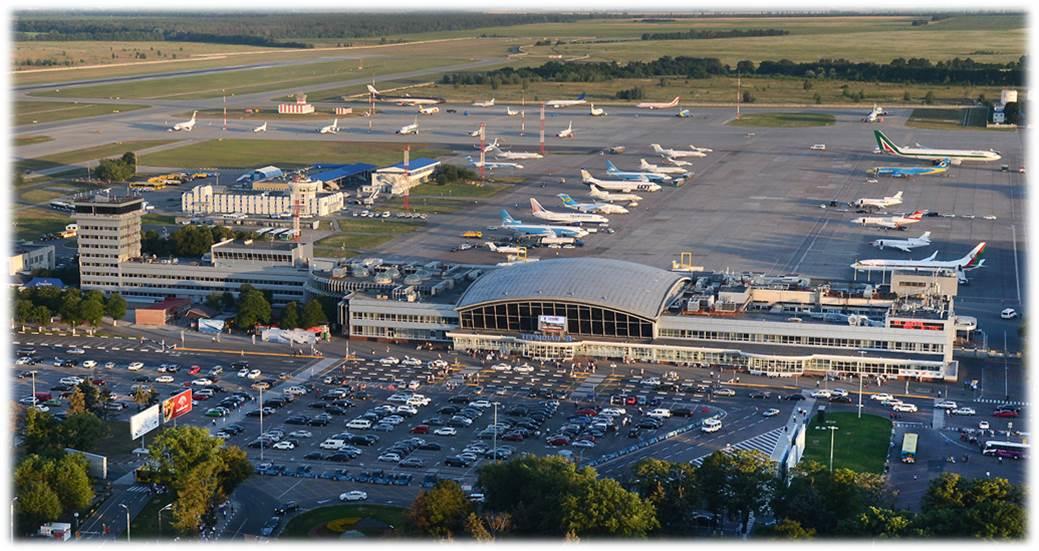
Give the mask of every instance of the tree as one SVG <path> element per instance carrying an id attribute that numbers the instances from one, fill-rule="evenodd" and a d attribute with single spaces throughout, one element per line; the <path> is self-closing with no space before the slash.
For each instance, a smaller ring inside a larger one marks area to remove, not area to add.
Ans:
<path id="1" fill-rule="evenodd" d="M 28 408 L 26 411 L 23 432 L 25 449 L 27 453 L 51 456 L 62 453 L 63 445 L 57 433 L 57 422 L 50 413 L 42 412 L 34 408 Z"/>
<path id="2" fill-rule="evenodd" d="M 933 91 L 928 91 L 924 98 L 924 103 L 928 105 L 932 105 L 934 102 L 934 95 Z"/>
<path id="3" fill-rule="evenodd" d="M 138 386 L 138 387 L 133 396 L 133 400 L 138 406 L 138 411 L 149 405 L 156 396 L 156 392 L 154 388 L 150 387 Z"/>
<path id="4" fill-rule="evenodd" d="M 1007 124 L 1019 124 L 1020 120 L 1020 111 L 1018 102 L 1008 102 L 1004 107 L 1004 112 Z"/>
<path id="5" fill-rule="evenodd" d="M 807 91 L 808 90 L 812 89 L 813 85 L 813 83 L 809 80 L 807 79 L 803 81 L 803 89 Z"/>
<path id="6" fill-rule="evenodd" d="M 61 506 L 60 499 L 50 486 L 39 480 L 34 480 L 16 489 L 17 496 L 16 509 L 18 513 L 18 529 L 20 533 L 24 534 L 43 524 L 57 519 L 61 513 Z"/>
<path id="7" fill-rule="evenodd" d="M 328 322 L 321 304 L 316 298 L 312 298 L 305 304 L 302 317 L 302 326 L 308 329 Z"/>
<path id="8" fill-rule="evenodd" d="M 432 536 L 443 539 L 449 539 L 462 532 L 466 526 L 466 520 L 472 512 L 472 505 L 466 497 L 458 483 L 450 480 L 442 480 L 428 491 L 422 491 L 414 501 L 408 512 L 408 519 L 416 529 L 424 535 Z"/>
<path id="9" fill-rule="evenodd" d="M 124 153 L 120 159 L 123 163 L 129 167 L 133 167 L 136 171 L 137 161 L 136 154 L 133 152 L 127 151 L 129 152 Z"/>
<path id="10" fill-rule="evenodd" d="M 912 98 L 911 94 L 909 90 L 905 90 L 903 96 L 903 101 L 907 101 L 907 102 L 912 100 Z"/>
<path id="11" fill-rule="evenodd" d="M 127 308 L 127 301 L 118 293 L 113 292 L 105 302 L 105 314 L 114 321 L 122 319 L 125 316 Z"/>
<path id="12" fill-rule="evenodd" d="M 766 509 L 772 496 L 776 478 L 773 467 L 766 456 L 754 450 L 739 450 L 730 454 L 718 451 L 707 458 L 697 472 L 701 490 L 705 496 L 708 509 L 717 516 L 724 512 L 739 518 L 742 530 L 745 531 L 751 514 L 759 514 Z"/>
<path id="13" fill-rule="evenodd" d="M 81 455 L 60 453 L 60 455 L 50 458 L 34 454 L 28 456 L 19 463 L 15 471 L 14 481 L 15 491 L 18 498 L 19 515 L 22 527 L 33 529 L 40 524 L 57 519 L 63 514 L 67 515 L 86 508 L 95 497 L 87 472 L 87 462 Z"/>
<path id="14" fill-rule="evenodd" d="M 300 322 L 298 309 L 296 301 L 292 301 L 287 304 L 282 314 L 281 322 L 280 324 L 283 329 L 293 329 L 300 326 Z"/>
<path id="15" fill-rule="evenodd" d="M 244 285 L 240 296 L 239 309 L 236 319 L 236 325 L 243 329 L 250 329 L 259 323 L 269 323 L 271 316 L 271 307 L 265 296 L 259 291 L 255 289 L 246 290 Z"/>
<path id="16" fill-rule="evenodd" d="M 64 446 L 80 450 L 87 450 L 92 448 L 99 439 L 107 435 L 109 430 L 106 424 L 93 413 L 85 412 L 73 414 L 71 409 L 66 420 L 59 425 L 63 436 Z"/>
<path id="17" fill-rule="evenodd" d="M 742 74 L 753 74 L 755 71 L 755 65 L 753 61 L 747 60 L 742 60 L 737 63 L 736 69 L 737 73 Z"/>
<path id="18" fill-rule="evenodd" d="M 98 326 L 102 320 L 105 313 L 105 306 L 99 301 L 92 298 L 80 302 L 80 312 L 79 316 L 81 320 L 94 327 Z"/>
<path id="19" fill-rule="evenodd" d="M 75 387 L 69 397 L 68 414 L 72 415 L 85 413 L 88 411 L 84 391 L 78 387 Z"/>
<path id="20" fill-rule="evenodd" d="M 745 103 L 753 103 L 756 99 L 749 90 L 746 90 L 742 92 L 742 101 Z"/>
<path id="21" fill-rule="evenodd" d="M 697 493 L 696 470 L 692 465 L 683 462 L 675 463 L 651 458 L 647 458 L 636 464 L 632 472 L 636 492 L 655 507 L 662 534 L 675 535 L 684 533 L 690 525 L 689 518 L 699 501 Z"/>
<path id="22" fill-rule="evenodd" d="M 81 298 L 77 290 L 73 289 L 66 292 L 62 298 L 59 313 L 63 321 L 71 325 L 75 326 L 80 324 L 82 320 L 81 313 L 82 311 L 80 306 Z"/>
<path id="23" fill-rule="evenodd" d="M 50 324 L 52 313 L 48 307 L 43 305 L 38 305 L 33 307 L 30 320 L 42 326 Z"/>
<path id="24" fill-rule="evenodd" d="M 31 300 L 18 299 L 15 304 L 15 320 L 21 322 L 27 322 L 31 320 L 32 316 L 32 311 L 34 306 Z"/>
<path id="25" fill-rule="evenodd" d="M 911 513 L 873 506 L 869 506 L 865 512 L 859 514 L 857 521 L 860 536 L 875 538 L 890 538 L 923 535 L 912 529 L 913 517 Z"/>
<path id="26" fill-rule="evenodd" d="M 225 291 L 222 295 L 223 309 L 225 311 L 234 309 L 236 305 L 236 301 L 234 295 L 229 291 Z"/>
<path id="27" fill-rule="evenodd" d="M 95 169 L 95 177 L 106 182 L 124 182 L 134 176 L 136 172 L 136 167 L 128 165 L 120 159 L 103 159 Z"/>
<path id="28" fill-rule="evenodd" d="M 208 295 L 205 301 L 206 306 L 215 310 L 219 311 L 223 309 L 223 302 L 221 293 L 213 292 Z"/>
<path id="29" fill-rule="evenodd" d="M 474 513 L 469 513 L 466 522 L 465 531 L 475 540 L 483 542 L 493 541 L 494 538 L 484 525 L 482 519 Z"/>
<path id="30" fill-rule="evenodd" d="M 564 530 L 568 533 L 572 532 L 581 537 L 595 536 L 632 537 L 643 537 L 659 526 L 653 505 L 641 499 L 638 495 L 626 490 L 613 478 L 593 478 L 578 486 L 562 499 L 563 516 L 562 521 Z"/>
<path id="31" fill-rule="evenodd" d="M 1024 510 L 1024 495 L 1022 489 L 1003 478 L 966 480 L 957 474 L 945 473 L 933 480 L 922 500 L 920 513 L 915 524 L 928 535 L 951 538 L 1019 539 L 1025 536 L 1026 517 Z"/>
<path id="32" fill-rule="evenodd" d="M 89 506 L 94 497 L 94 492 L 88 474 L 88 462 L 82 455 L 68 453 L 49 464 L 46 474 L 49 484 L 59 498 L 64 511 L 69 512 L 81 510 Z"/>
<path id="33" fill-rule="evenodd" d="M 760 531 L 755 530 L 755 534 L 760 534 L 766 537 L 772 537 L 786 539 L 811 539 L 815 537 L 815 529 L 804 529 L 796 520 L 785 519 L 772 527 L 764 529 Z"/>
<path id="34" fill-rule="evenodd" d="M 831 473 L 825 465 L 815 461 L 804 461 L 791 472 L 789 484 L 778 486 L 771 506 L 777 517 L 796 521 L 807 530 L 813 530 L 821 536 L 845 536 L 859 533 L 860 518 L 870 507 L 887 508 L 893 504 L 893 499 L 886 487 L 882 476 L 869 473 L 859 473 L 846 469 L 838 469 Z"/>

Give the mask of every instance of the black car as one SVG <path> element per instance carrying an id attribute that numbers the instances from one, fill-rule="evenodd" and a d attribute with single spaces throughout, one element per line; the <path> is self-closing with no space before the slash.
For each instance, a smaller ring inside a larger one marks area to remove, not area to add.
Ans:
<path id="1" fill-rule="evenodd" d="M 460 404 L 467 404 L 473 400 L 472 396 L 464 395 L 457 395 L 448 399 L 449 403 Z"/>
<path id="2" fill-rule="evenodd" d="M 672 416 L 684 417 L 688 417 L 693 415 L 693 409 L 688 407 L 677 407 L 671 409 Z"/>
<path id="3" fill-rule="evenodd" d="M 351 444 L 354 444 L 368 446 L 375 444 L 378 440 L 378 436 L 369 434 L 367 435 L 356 435 L 352 436 L 349 440 Z"/>
<path id="4" fill-rule="evenodd" d="M 801 394 L 790 394 L 792 395 L 788 395 L 783 399 L 787 400 L 798 401 L 803 400 L 806 398 Z"/>
<path id="5" fill-rule="evenodd" d="M 418 449 L 423 450 L 434 451 L 438 451 L 442 449 L 442 447 L 439 443 L 435 442 L 426 442 L 418 446 Z"/>
<path id="6" fill-rule="evenodd" d="M 268 537 L 272 536 L 277 529 L 281 522 L 281 518 L 277 516 L 274 516 L 266 522 L 261 531 L 261 536 Z"/>
<path id="7" fill-rule="evenodd" d="M 829 402 L 834 403 L 852 403 L 852 400 L 850 396 L 836 395 L 832 395 L 828 400 Z"/>
<path id="8" fill-rule="evenodd" d="M 300 511 L 300 505 L 295 501 L 289 501 L 275 506 L 274 510 L 274 514 L 283 515 L 290 512 Z"/>
<path id="9" fill-rule="evenodd" d="M 332 419 L 331 415 L 326 413 L 322 413 L 309 420 L 308 424 L 312 426 L 326 426 Z"/>
<path id="10" fill-rule="evenodd" d="M 301 415 L 297 415 L 288 418 L 285 421 L 286 424 L 299 425 L 305 425 L 309 423 L 310 419 L 306 416 Z"/>
<path id="11" fill-rule="evenodd" d="M 756 399 L 768 399 L 772 394 L 768 392 L 758 391 L 754 391 L 749 394 L 749 398 Z"/>
<path id="12" fill-rule="evenodd" d="M 631 438 L 637 438 L 641 435 L 641 431 L 638 427 L 634 427 L 628 430 L 628 437 Z"/>
<path id="13" fill-rule="evenodd" d="M 236 435 L 246 430 L 240 425 L 236 424 L 226 425 L 223 430 L 232 434 Z"/>
<path id="14" fill-rule="evenodd" d="M 311 452 L 304 455 L 303 460 L 321 460 L 325 458 L 324 454 L 320 452 Z"/>
<path id="15" fill-rule="evenodd" d="M 453 415 L 459 412 L 461 408 L 454 406 L 446 406 L 437 410 L 437 413 L 443 415 Z"/>
<path id="16" fill-rule="evenodd" d="M 370 399 L 370 394 L 366 391 L 359 391 L 355 393 L 353 397 L 358 400 L 365 400 Z"/>
<path id="17" fill-rule="evenodd" d="M 338 452 L 323 458 L 328 461 L 337 462 L 346 462 L 352 459 L 352 455 L 346 453 Z"/>
<path id="18" fill-rule="evenodd" d="M 308 405 L 309 408 L 320 409 L 324 409 L 329 405 L 324 402 L 313 402 L 309 404 Z"/>
<path id="19" fill-rule="evenodd" d="M 347 415 L 348 411 L 344 408 L 339 406 L 329 405 L 325 408 L 325 412 L 330 415 Z"/>
<path id="20" fill-rule="evenodd" d="M 458 456 L 450 456 L 444 459 L 444 465 L 452 467 L 464 468 L 469 466 L 469 462 L 462 458 Z"/>

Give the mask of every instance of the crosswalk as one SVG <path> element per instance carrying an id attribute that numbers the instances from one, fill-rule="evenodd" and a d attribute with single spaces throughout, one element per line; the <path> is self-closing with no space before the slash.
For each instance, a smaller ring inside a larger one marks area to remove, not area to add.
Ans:
<path id="1" fill-rule="evenodd" d="M 146 486 L 139 485 L 135 485 L 130 487 L 126 491 L 129 493 L 149 493 L 150 489 Z"/>
<path id="2" fill-rule="evenodd" d="M 1029 404 L 1028 402 L 1020 401 L 1010 401 L 998 399 L 979 398 L 974 400 L 975 403 L 982 403 L 993 404 L 1006 405 L 1027 407 Z"/>
<path id="3" fill-rule="evenodd" d="M 747 440 L 734 444 L 730 447 L 722 449 L 723 451 L 730 452 L 736 450 L 756 450 L 762 452 L 766 457 L 771 457 L 774 451 L 786 433 L 781 427 L 758 435 Z M 690 463 L 699 467 L 710 454 L 706 454 L 691 461 Z"/>

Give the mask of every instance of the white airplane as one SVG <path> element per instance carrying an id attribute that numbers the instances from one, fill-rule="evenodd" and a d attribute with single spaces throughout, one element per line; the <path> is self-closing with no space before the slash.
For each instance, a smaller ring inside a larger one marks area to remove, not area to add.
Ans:
<path id="1" fill-rule="evenodd" d="M 688 166 L 692 166 L 691 162 L 664 156 L 664 159 L 670 163 L 676 166 L 683 167 Z"/>
<path id="2" fill-rule="evenodd" d="M 402 135 L 415 134 L 417 135 L 419 131 L 419 126 L 416 118 L 412 124 L 401 127 L 396 133 Z"/>
<path id="3" fill-rule="evenodd" d="M 168 130 L 170 131 L 185 131 L 190 132 L 196 124 L 196 119 L 197 111 L 193 111 L 192 118 L 188 121 L 177 123 Z"/>
<path id="4" fill-rule="evenodd" d="M 480 133 L 480 129 L 476 129 L 476 130 L 470 132 L 467 134 L 471 137 L 479 137 Z"/>
<path id="5" fill-rule="evenodd" d="M 608 218 L 598 214 L 582 213 L 563 213 L 546 210 L 535 198 L 530 198 L 530 202 L 532 213 L 535 217 L 552 222 L 557 222 L 565 224 L 576 224 L 589 223 L 606 224 L 609 222 Z"/>
<path id="6" fill-rule="evenodd" d="M 587 230 L 577 227 L 553 225 L 535 224 L 524 224 L 522 221 L 512 218 L 505 208 L 500 211 L 501 221 L 501 227 L 521 235 L 539 236 L 543 238 L 552 239 L 556 239 L 560 237 L 569 238 L 579 238 L 584 237 L 588 234 Z"/>
<path id="7" fill-rule="evenodd" d="M 905 216 L 873 217 L 862 217 L 851 220 L 854 224 L 878 226 L 890 229 L 905 229 L 910 225 L 920 222 L 922 216 L 928 211 L 922 210 L 918 210 L 909 215 Z"/>
<path id="8" fill-rule="evenodd" d="M 475 160 L 470 156 L 465 157 L 473 167 L 480 168 L 481 166 L 488 169 L 493 170 L 500 168 L 507 168 L 524 169 L 523 165 L 517 163 L 499 162 L 483 161 Z"/>
<path id="9" fill-rule="evenodd" d="M 490 107 L 494 106 L 495 102 L 494 98 L 490 99 L 492 100 L 486 101 L 478 101 L 473 103 L 472 106 L 477 107 Z"/>
<path id="10" fill-rule="evenodd" d="M 707 148 L 698 147 L 694 145 L 689 146 L 692 151 L 695 151 L 703 153 L 709 153 L 713 152 L 713 149 Z"/>
<path id="11" fill-rule="evenodd" d="M 575 136 L 572 127 L 572 119 L 567 128 L 557 133 L 557 137 L 565 139 L 570 138 L 574 138 Z"/>
<path id="12" fill-rule="evenodd" d="M 336 118 L 331 125 L 326 126 L 322 127 L 319 131 L 320 134 L 337 134 L 339 130 L 338 123 L 338 119 Z"/>
<path id="13" fill-rule="evenodd" d="M 627 214 L 629 210 L 619 205 L 608 203 L 593 202 L 589 203 L 578 203 L 566 193 L 561 193 L 557 195 L 562 201 L 564 206 L 569 209 L 587 213 L 608 214 Z"/>
<path id="14" fill-rule="evenodd" d="M 850 266 L 857 271 L 910 271 L 933 272 L 947 270 L 953 270 L 957 273 L 981 268 L 986 260 L 979 259 L 986 246 L 986 242 L 981 242 L 965 256 L 959 259 L 947 261 L 936 260 L 937 251 L 927 258 L 920 260 L 904 260 L 870 259 L 857 261 Z"/>
<path id="15" fill-rule="evenodd" d="M 499 246 L 492 242 L 489 241 L 484 244 L 493 252 L 509 255 L 509 254 L 516 255 L 525 254 L 527 248 L 516 246 Z"/>
<path id="16" fill-rule="evenodd" d="M 707 155 L 703 152 L 698 150 L 685 150 L 667 149 L 663 148 L 658 144 L 651 144 L 653 151 L 659 155 L 672 158 L 697 157 L 704 157 Z"/>
<path id="17" fill-rule="evenodd" d="M 964 161 L 988 162 L 1001 159 L 1000 153 L 996 151 L 931 149 L 919 147 L 919 143 L 915 148 L 897 146 L 881 131 L 875 129 L 874 133 L 879 149 L 884 153 L 901 157 L 933 161 L 937 162 L 947 158 L 955 165 L 959 165 Z"/>
<path id="18" fill-rule="evenodd" d="M 887 114 L 882 107 L 878 107 L 875 103 L 870 113 L 867 114 L 863 120 L 863 122 L 876 122 L 881 117 Z"/>
<path id="19" fill-rule="evenodd" d="M 671 176 L 654 172 L 645 172 L 623 171 L 614 165 L 611 160 L 606 160 L 607 174 L 613 177 L 619 177 L 620 179 L 641 181 L 646 180 L 657 182 L 668 182 L 672 180 Z"/>
<path id="20" fill-rule="evenodd" d="M 686 174 L 689 172 L 683 168 L 674 166 L 669 167 L 667 166 L 661 166 L 648 163 L 645 159 L 640 159 L 640 169 L 662 174 Z"/>
<path id="21" fill-rule="evenodd" d="M 898 249 L 907 252 L 911 252 L 911 248 L 924 247 L 931 245 L 930 236 L 932 232 L 924 232 L 920 237 L 904 239 L 879 239 L 872 242 L 872 246 L 876 247 L 882 250 L 887 247 Z"/>
<path id="22" fill-rule="evenodd" d="M 597 186 L 602 190 L 617 191 L 627 193 L 634 191 L 655 192 L 661 189 L 661 185 L 645 180 L 640 181 L 630 180 L 600 180 L 595 178 L 586 170 L 582 169 L 580 172 L 583 183 Z"/>
<path id="23" fill-rule="evenodd" d="M 563 108 L 587 103 L 586 102 L 584 92 L 575 98 L 577 99 L 571 100 L 553 100 L 547 101 L 545 105 L 554 108 Z"/>
<path id="24" fill-rule="evenodd" d="M 407 106 L 430 105 L 443 103 L 443 98 L 425 97 L 412 97 L 408 95 L 402 96 L 386 96 L 374 88 L 374 85 L 367 85 L 368 91 L 379 101 L 395 103 L 398 105 Z"/>
<path id="25" fill-rule="evenodd" d="M 493 142 L 487 144 L 482 148 L 485 153 L 493 151 L 499 147 L 498 138 L 495 138 Z M 480 148 L 479 144 L 475 144 L 474 147 L 478 149 Z"/>
<path id="26" fill-rule="evenodd" d="M 634 194 L 626 193 L 613 193 L 601 190 L 596 184 L 590 184 L 590 195 L 594 198 L 610 202 L 629 202 L 631 207 L 638 203 L 637 202 L 642 200 L 642 197 Z"/>
<path id="27" fill-rule="evenodd" d="M 512 160 L 535 159 L 540 159 L 544 157 L 541 154 L 536 152 L 524 152 L 502 151 L 495 142 L 493 149 L 496 151 L 495 156 L 501 158 Z"/>
<path id="28" fill-rule="evenodd" d="M 675 107 L 679 104 L 680 97 L 676 96 L 671 102 L 643 102 L 636 105 L 637 108 L 641 108 L 653 110 L 658 109 L 666 109 Z"/>
<path id="29" fill-rule="evenodd" d="M 420 106 L 418 112 L 419 114 L 426 115 L 431 115 L 439 112 L 439 107 L 435 106 L 425 106 L 427 107 Z"/>
<path id="30" fill-rule="evenodd" d="M 266 132 L 268 128 L 268 123 L 266 120 L 261 126 L 254 128 L 253 132 L 256 133 L 262 132 Z"/>
<path id="31" fill-rule="evenodd" d="M 513 111 L 510 106 L 507 106 L 506 111 L 506 115 L 512 117 L 510 116 L 515 116 L 519 114 L 519 111 Z"/>
<path id="32" fill-rule="evenodd" d="M 852 203 L 852 206 L 862 209 L 883 209 L 901 204 L 902 202 L 903 191 L 899 191 L 894 195 L 878 199 L 868 198 L 861 198 Z"/>
<path id="33" fill-rule="evenodd" d="M 604 109 L 595 107 L 594 104 L 590 104 L 590 116 L 608 116 Z"/>

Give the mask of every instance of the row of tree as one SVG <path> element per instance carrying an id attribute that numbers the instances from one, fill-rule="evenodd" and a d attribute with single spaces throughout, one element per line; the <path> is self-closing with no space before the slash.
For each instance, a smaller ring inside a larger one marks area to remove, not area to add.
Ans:
<path id="1" fill-rule="evenodd" d="M 14 494 L 18 500 L 14 502 L 16 521 L 15 530 L 17 534 L 24 535 L 33 532 L 42 524 L 62 518 L 68 518 L 74 513 L 86 509 L 94 499 L 94 491 L 88 475 L 86 458 L 76 454 L 63 453 L 56 457 L 45 457 L 33 454 L 19 462 L 14 473 Z"/>
<path id="2" fill-rule="evenodd" d="M 470 182 L 478 180 L 478 174 L 472 170 L 466 167 L 450 164 L 441 164 L 435 168 L 430 177 L 430 182 L 439 185 L 443 185 L 461 182 Z"/>
<path id="3" fill-rule="evenodd" d="M 94 327 L 98 327 L 105 316 L 118 320 L 125 316 L 127 308 L 126 300 L 119 293 L 112 293 L 107 297 L 97 290 L 82 292 L 75 287 L 58 288 L 51 285 L 26 289 L 15 291 L 15 306 L 14 313 L 15 321 L 23 323 L 34 323 L 42 326 L 50 324 L 52 316 L 58 315 L 68 325 L 77 326 L 85 323 Z"/>
<path id="4" fill-rule="evenodd" d="M 643 33 L 640 40 L 692 40 L 753 37 L 781 36 L 790 35 L 789 31 L 781 29 L 751 29 L 701 30 L 691 29 L 688 31 L 665 32 L 651 33 Z"/>
<path id="5" fill-rule="evenodd" d="M 209 252 L 213 244 L 224 240 L 248 236 L 248 234 L 237 232 L 225 226 L 211 226 L 187 225 L 178 228 L 171 235 L 164 237 L 154 230 L 145 231 L 141 243 L 142 254 L 164 257 L 198 258 Z"/>
<path id="6" fill-rule="evenodd" d="M 125 182 L 136 176 L 137 161 L 135 153 L 131 152 L 126 152 L 121 157 L 101 160 L 95 170 L 94 176 L 98 179 L 109 183 L 116 182 Z"/>

